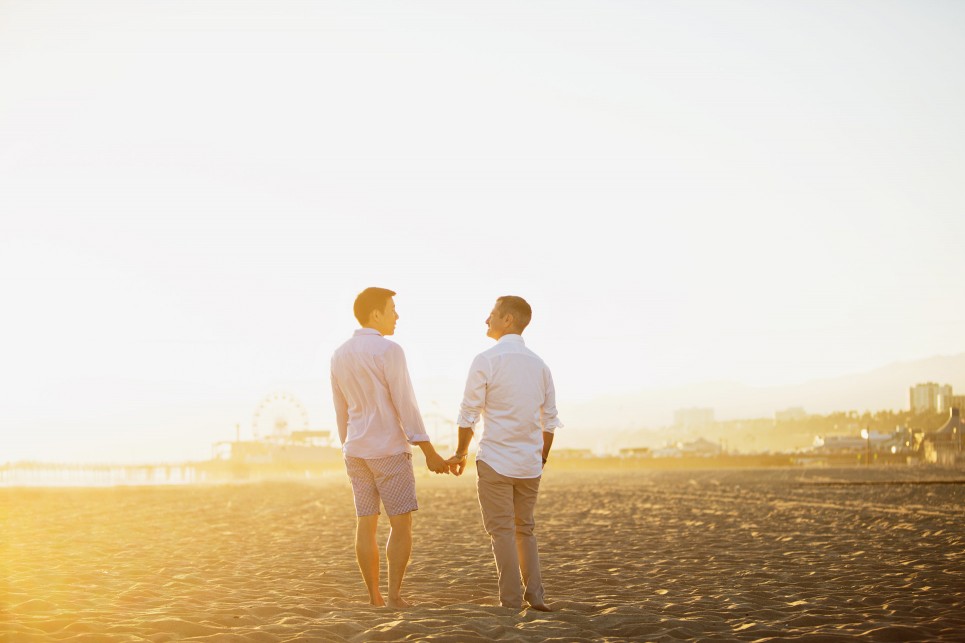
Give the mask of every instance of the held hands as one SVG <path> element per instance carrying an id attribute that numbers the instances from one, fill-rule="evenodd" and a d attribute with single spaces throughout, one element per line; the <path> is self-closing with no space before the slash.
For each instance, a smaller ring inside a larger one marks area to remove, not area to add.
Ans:
<path id="1" fill-rule="evenodd" d="M 428 468 L 436 474 L 446 474 L 450 473 L 450 467 L 447 460 L 445 460 L 437 453 L 433 452 L 426 455 L 426 463 Z"/>
<path id="2" fill-rule="evenodd" d="M 458 476 L 462 475 L 466 467 L 468 459 L 468 454 L 455 454 L 446 461 L 450 472 L 455 475 Z"/>

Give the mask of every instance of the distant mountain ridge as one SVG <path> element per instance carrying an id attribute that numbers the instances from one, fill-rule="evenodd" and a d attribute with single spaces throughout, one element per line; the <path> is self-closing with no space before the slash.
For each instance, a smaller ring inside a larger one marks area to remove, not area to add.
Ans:
<path id="1" fill-rule="evenodd" d="M 564 422 L 578 432 L 614 429 L 622 431 L 662 427 L 672 424 L 674 411 L 681 408 L 700 407 L 713 408 L 717 420 L 770 417 L 777 411 L 792 407 L 803 407 L 808 414 L 825 414 L 837 411 L 900 410 L 909 408 L 909 388 L 917 383 L 932 382 L 951 385 L 955 394 L 965 394 L 965 353 L 948 356 L 936 356 L 914 361 L 898 362 L 863 373 L 816 380 L 800 384 L 769 387 L 754 387 L 732 382 L 713 382 L 600 398 L 568 408 Z"/>

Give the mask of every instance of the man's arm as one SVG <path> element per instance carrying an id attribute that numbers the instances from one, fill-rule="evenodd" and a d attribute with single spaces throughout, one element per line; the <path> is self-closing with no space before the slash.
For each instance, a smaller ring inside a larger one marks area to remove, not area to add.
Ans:
<path id="1" fill-rule="evenodd" d="M 408 371 L 404 353 L 399 345 L 393 344 L 385 353 L 383 357 L 383 367 L 390 396 L 409 444 L 414 444 L 430 441 L 416 399 Z"/>
<path id="2" fill-rule="evenodd" d="M 336 417 L 336 421 L 340 444 L 344 445 L 347 438 L 348 406 L 347 401 L 337 383 L 334 371 L 332 368 L 331 377 L 331 383 Z"/>
<path id="3" fill-rule="evenodd" d="M 558 416 L 555 387 L 551 373 L 548 368 L 544 366 L 544 398 L 543 403 L 540 409 L 540 421 L 544 432 L 554 433 L 555 429 L 563 426 Z"/>
<path id="4" fill-rule="evenodd" d="M 449 466 L 436 451 L 425 428 L 418 406 L 408 371 L 404 354 L 400 346 L 393 344 L 384 354 L 384 365 L 386 380 L 391 398 L 395 406 L 408 443 L 420 447 L 425 456 L 427 467 L 435 473 L 449 473 Z"/>
<path id="5" fill-rule="evenodd" d="M 458 442 L 455 454 L 447 460 L 449 464 L 451 472 L 458 476 L 462 474 L 466 467 L 468 456 L 468 449 L 472 439 L 475 425 L 478 421 L 486 402 L 488 384 L 489 362 L 483 355 L 478 355 L 470 366 L 459 414 L 457 421 L 459 428 Z"/>
<path id="6" fill-rule="evenodd" d="M 468 451 L 474 432 L 472 427 L 464 427 L 460 426 L 458 433 L 458 442 L 455 454 L 446 461 L 450 468 L 450 471 L 457 476 L 462 475 L 466 467 L 468 459 Z"/>
<path id="7" fill-rule="evenodd" d="M 450 473 L 451 469 L 448 462 L 441 457 L 430 442 L 426 441 L 414 443 L 421 448 L 425 457 L 428 468 L 436 473 Z"/>
<path id="8" fill-rule="evenodd" d="M 459 427 L 473 429 L 478 421 L 485 405 L 489 378 L 489 362 L 483 355 L 478 355 L 473 361 L 468 374 L 457 422 Z"/>
<path id="9" fill-rule="evenodd" d="M 551 373 L 548 368 L 544 367 L 544 375 L 545 393 L 544 402 L 540 410 L 540 420 L 542 425 L 543 433 L 542 462 L 544 466 L 547 462 L 554 438 L 556 428 L 563 426 L 558 417 L 556 406 L 556 401 L 555 388 Z"/>
<path id="10" fill-rule="evenodd" d="M 554 437 L 554 433 L 544 431 L 542 434 L 543 438 L 542 457 L 542 462 L 544 466 L 547 462 L 552 445 Z"/>

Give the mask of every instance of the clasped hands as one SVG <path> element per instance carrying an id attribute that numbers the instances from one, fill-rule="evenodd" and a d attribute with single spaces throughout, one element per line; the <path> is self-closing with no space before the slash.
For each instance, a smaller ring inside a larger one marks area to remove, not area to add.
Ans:
<path id="1" fill-rule="evenodd" d="M 468 460 L 468 453 L 466 453 L 461 455 L 455 454 L 445 461 L 449 465 L 449 470 L 453 475 L 460 476 L 465 470 Z"/>
<path id="2" fill-rule="evenodd" d="M 427 467 L 436 474 L 452 474 L 458 476 L 464 472 L 468 461 L 468 454 L 458 455 L 454 455 L 447 459 L 443 459 L 439 454 L 432 454 L 426 457 Z"/>

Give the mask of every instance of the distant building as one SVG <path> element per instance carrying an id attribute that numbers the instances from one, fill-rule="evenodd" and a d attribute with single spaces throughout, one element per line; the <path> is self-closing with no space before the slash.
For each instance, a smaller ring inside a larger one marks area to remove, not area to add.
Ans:
<path id="1" fill-rule="evenodd" d="M 775 412 L 775 422 L 785 422 L 805 419 L 808 416 L 803 407 L 792 407 L 784 410 Z"/>
<path id="2" fill-rule="evenodd" d="M 875 452 L 887 450 L 897 440 L 894 434 L 872 431 L 865 437 L 858 435 L 847 435 L 815 436 L 813 443 L 813 451 L 821 453 L 862 453 L 869 450 Z"/>
<path id="3" fill-rule="evenodd" d="M 867 444 L 865 439 L 856 435 L 834 435 L 832 436 L 816 436 L 813 441 L 813 449 L 818 452 L 827 453 L 859 452 L 867 448 Z"/>
<path id="4" fill-rule="evenodd" d="M 943 426 L 936 431 L 926 434 L 925 439 L 925 460 L 932 462 L 940 462 L 944 464 L 955 464 L 961 457 L 965 443 L 963 436 L 965 432 L 965 422 L 963 422 L 960 409 L 952 407 L 949 411 L 949 418 Z"/>
<path id="5" fill-rule="evenodd" d="M 911 411 L 915 413 L 940 412 L 939 401 L 942 396 L 952 397 L 952 387 L 949 385 L 941 385 L 931 382 L 917 384 L 909 389 Z"/>
<path id="6" fill-rule="evenodd" d="M 621 448 L 618 454 L 622 457 L 631 457 L 642 458 L 646 457 L 648 458 L 653 456 L 652 450 L 648 447 L 632 447 L 628 448 Z"/>
<path id="7" fill-rule="evenodd" d="M 924 437 L 923 432 L 919 430 L 912 430 L 911 428 L 903 426 L 898 426 L 892 439 L 891 450 L 894 453 L 913 453 L 917 452 Z"/>
<path id="8" fill-rule="evenodd" d="M 943 394 L 938 396 L 938 413 L 946 413 L 952 409 L 965 410 L 965 395 L 954 395 L 950 394 L 946 395 Z"/>
<path id="9" fill-rule="evenodd" d="M 694 455 L 704 457 L 717 456 L 721 454 L 722 450 L 721 445 L 699 437 L 697 440 L 681 445 L 680 448 L 683 454 L 688 455 Z"/>
<path id="10" fill-rule="evenodd" d="M 676 410 L 674 414 L 674 426 L 687 429 L 707 427 L 715 423 L 713 408 L 689 408 Z"/>

